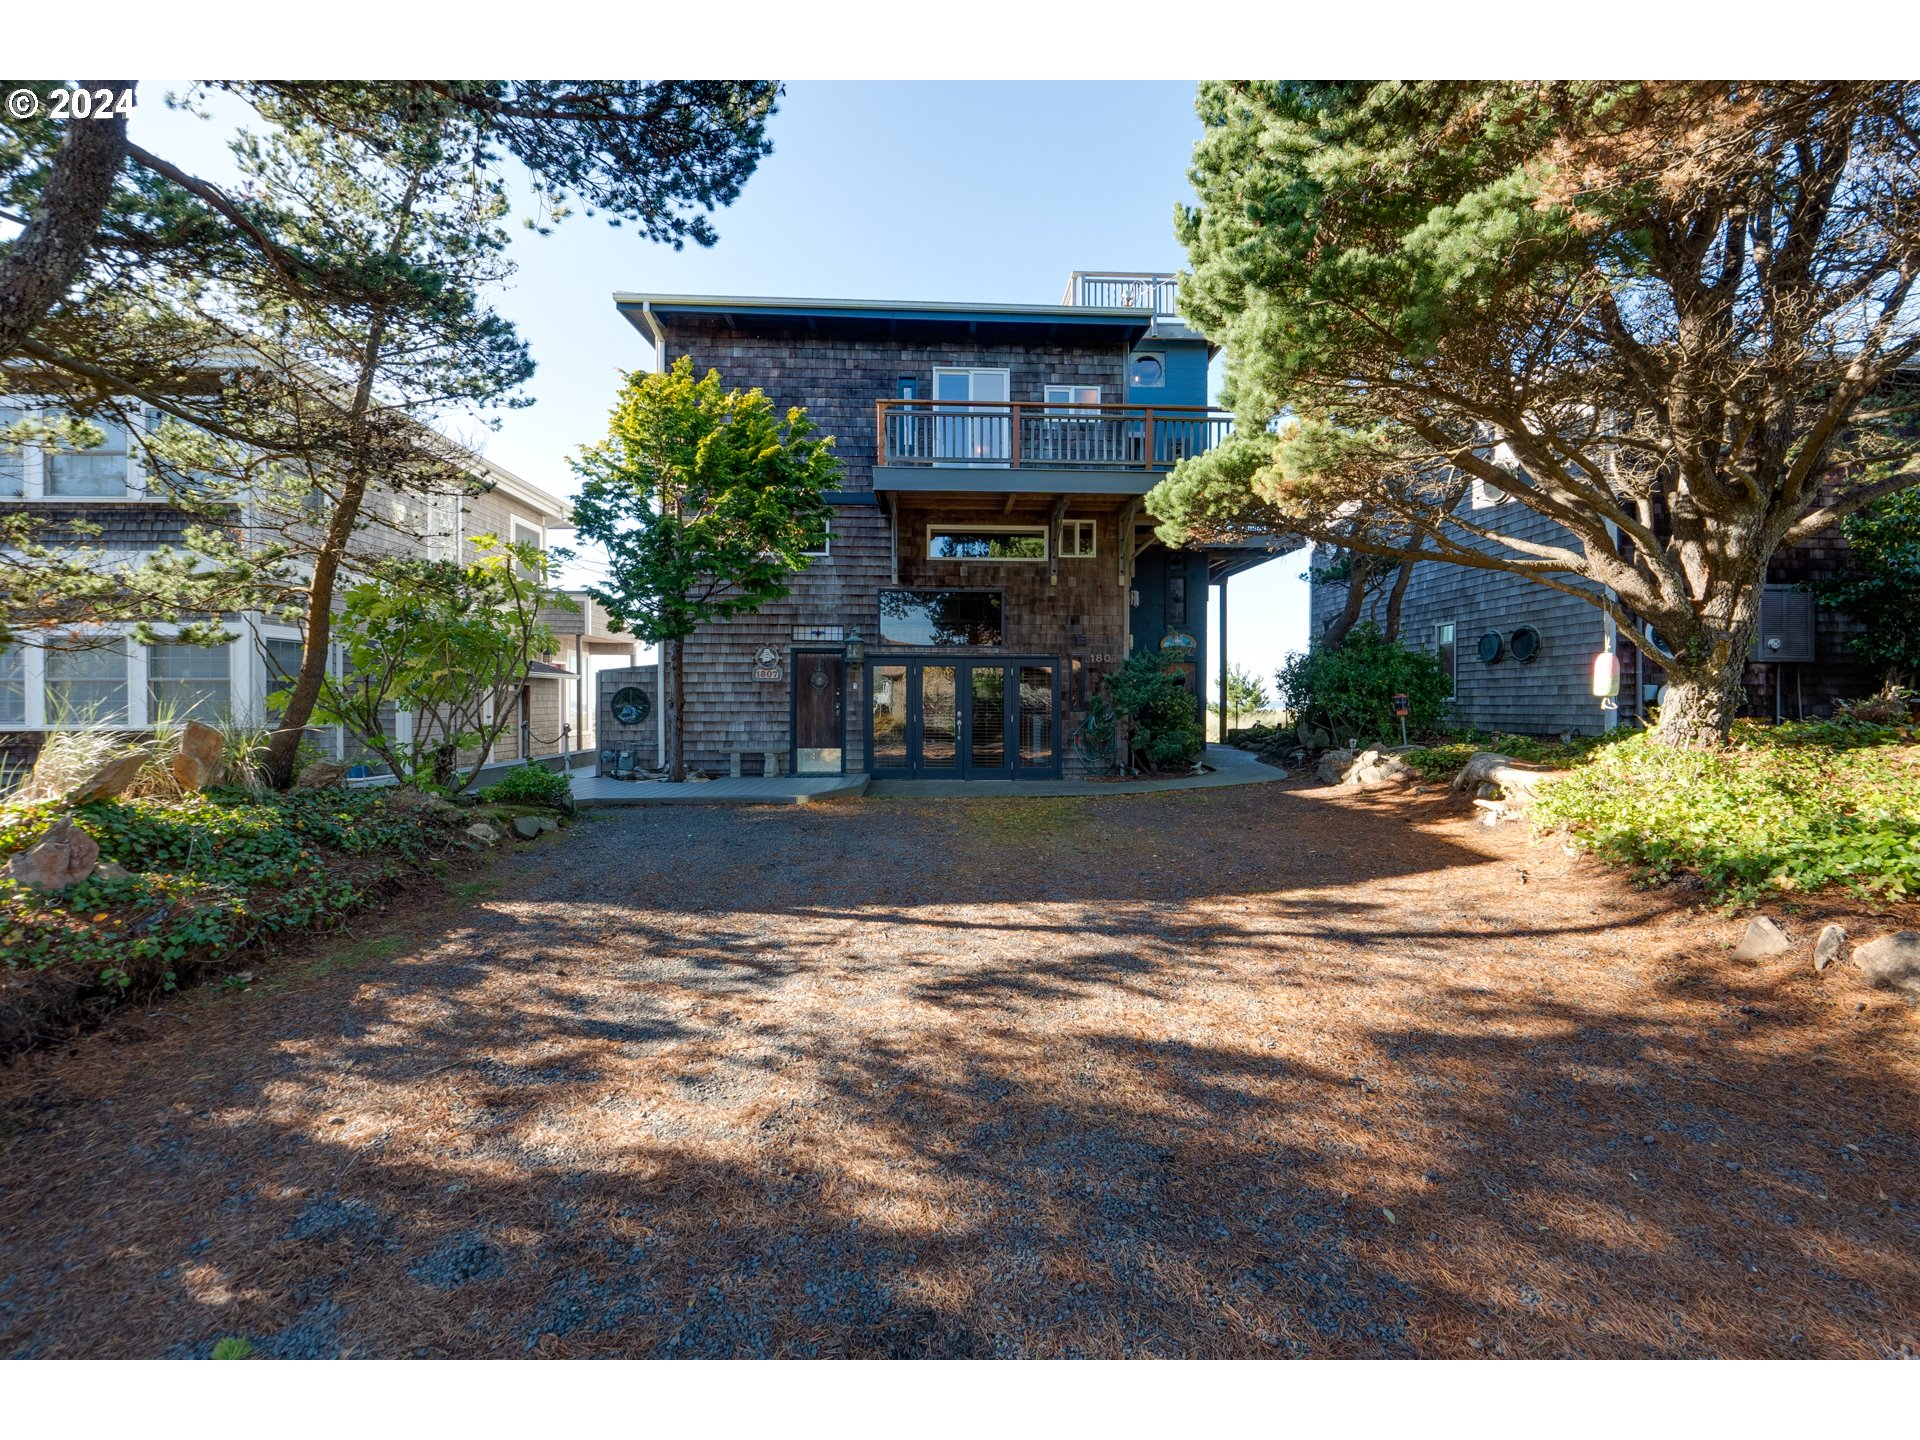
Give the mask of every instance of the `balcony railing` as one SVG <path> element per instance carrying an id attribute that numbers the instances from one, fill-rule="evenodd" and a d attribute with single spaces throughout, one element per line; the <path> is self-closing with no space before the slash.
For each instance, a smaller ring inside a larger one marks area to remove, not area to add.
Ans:
<path id="1" fill-rule="evenodd" d="M 1136 308 L 1149 311 L 1156 317 L 1177 317 L 1178 281 L 1174 274 L 1150 272 L 1072 272 L 1061 303 L 1072 306 Z"/>
<path id="2" fill-rule="evenodd" d="M 972 466 L 986 468 L 1035 468 L 1101 471 L 1170 469 L 1178 460 L 1213 449 L 1232 429 L 1232 414 L 1203 407 L 1047 403 L 884 400 L 877 403 L 878 464 L 882 466 Z"/>

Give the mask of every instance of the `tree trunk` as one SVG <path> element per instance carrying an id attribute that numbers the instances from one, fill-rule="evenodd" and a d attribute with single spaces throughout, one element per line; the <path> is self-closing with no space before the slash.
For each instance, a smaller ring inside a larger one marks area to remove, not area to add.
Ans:
<path id="1" fill-rule="evenodd" d="M 683 782 L 686 778 L 684 755 L 684 688 L 683 684 L 684 640 L 677 638 L 667 644 L 665 670 L 668 707 L 667 720 L 668 782 Z"/>
<path id="2" fill-rule="evenodd" d="M 87 258 L 127 150 L 127 117 L 115 113 L 103 118 L 69 121 L 37 206 L 0 261 L 0 358 L 12 354 L 76 280 Z M 89 92 L 105 87 L 117 94 L 134 89 L 131 81 L 82 81 Z"/>
<path id="3" fill-rule="evenodd" d="M 1402 605 L 1410 582 L 1415 562 L 1409 558 L 1401 561 L 1388 598 L 1385 619 L 1384 638 L 1390 642 L 1397 641 L 1400 632 Z"/>
<path id="4" fill-rule="evenodd" d="M 1660 710 L 1654 736 L 1661 744 L 1690 749 L 1717 749 L 1725 746 L 1744 696 L 1741 680 L 1744 669 L 1744 649 L 1739 660 L 1719 670 L 1709 665 L 1685 667 L 1670 663 L 1667 667 L 1666 692 Z"/>
<path id="5" fill-rule="evenodd" d="M 1375 563 L 1370 556 L 1354 554 L 1349 557 L 1349 572 L 1347 594 L 1342 614 L 1332 623 L 1320 639 L 1328 649 L 1337 649 L 1359 620 L 1374 576 Z"/>

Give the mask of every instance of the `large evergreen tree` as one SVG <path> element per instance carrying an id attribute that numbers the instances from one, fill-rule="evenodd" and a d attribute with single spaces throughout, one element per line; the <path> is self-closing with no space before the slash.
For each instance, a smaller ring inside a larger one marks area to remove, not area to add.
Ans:
<path id="1" fill-rule="evenodd" d="M 1193 267 L 1181 285 L 1182 312 L 1227 350 L 1228 396 L 1241 421 L 1226 446 L 1182 465 L 1149 500 L 1171 540 L 1263 527 L 1305 534 L 1351 554 L 1432 559 L 1517 573 L 1606 609 L 1670 678 L 1659 733 L 1673 744 L 1716 746 L 1728 735 L 1769 557 L 1920 477 L 1903 369 L 1920 350 L 1920 86 L 1910 82 L 1538 83 L 1219 83 L 1200 88 L 1204 126 L 1191 173 L 1200 200 L 1176 218 Z M 1556 521 L 1558 539 L 1525 539 L 1465 502 L 1473 485 Z"/>

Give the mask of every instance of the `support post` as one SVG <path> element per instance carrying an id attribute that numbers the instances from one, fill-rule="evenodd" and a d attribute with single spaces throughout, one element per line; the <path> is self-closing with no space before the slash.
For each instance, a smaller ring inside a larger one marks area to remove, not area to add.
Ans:
<path id="1" fill-rule="evenodd" d="M 1219 580 L 1219 652 L 1217 664 L 1220 701 L 1220 741 L 1224 745 L 1228 738 L 1229 715 L 1228 698 L 1228 576 L 1224 573 Z"/>

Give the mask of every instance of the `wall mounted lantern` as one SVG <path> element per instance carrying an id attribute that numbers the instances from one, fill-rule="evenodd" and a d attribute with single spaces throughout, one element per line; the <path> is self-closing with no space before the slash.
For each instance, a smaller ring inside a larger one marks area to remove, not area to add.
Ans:
<path id="1" fill-rule="evenodd" d="M 856 670 L 863 664 L 865 655 L 865 641 L 859 629 L 855 627 L 846 638 L 844 652 L 846 662 L 849 667 Z"/>

